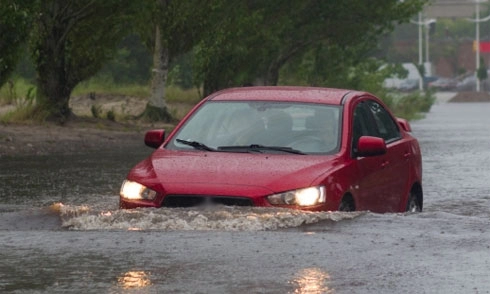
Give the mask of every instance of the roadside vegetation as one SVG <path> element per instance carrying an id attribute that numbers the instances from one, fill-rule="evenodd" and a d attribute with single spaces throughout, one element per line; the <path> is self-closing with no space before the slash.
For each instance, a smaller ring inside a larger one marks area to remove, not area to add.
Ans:
<path id="1" fill-rule="evenodd" d="M 144 1 L 116 0 L 83 2 L 67 0 L 7 0 L 0 8 L 0 33 L 12 42 L 0 44 L 0 81 L 0 106 L 14 106 L 8 112 L 0 114 L 2 122 L 35 121 L 53 121 L 63 124 L 74 117 L 69 102 L 77 96 L 117 95 L 141 99 L 147 105 L 137 117 L 131 117 L 93 105 L 90 112 L 93 117 L 112 121 L 139 120 L 150 122 L 174 122 L 180 119 L 185 111 L 209 94 L 224 88 L 251 85 L 298 85 L 346 88 L 371 92 L 385 101 L 399 116 L 410 119 L 429 109 L 434 97 L 430 92 L 401 95 L 387 91 L 382 85 L 385 78 L 394 74 L 404 75 L 396 67 L 386 66 L 387 61 L 380 57 L 378 46 L 381 38 L 392 31 L 397 24 L 408 22 L 426 4 L 426 0 L 367 2 L 363 0 L 333 1 L 294 0 L 284 6 L 282 1 L 275 0 L 260 2 L 219 0 L 210 2 L 197 0 L 177 1 Z"/>
<path id="2" fill-rule="evenodd" d="M 36 112 L 35 103 L 35 86 L 21 78 L 19 78 L 0 88 L 0 107 L 11 106 L 11 110 L 0 115 L 0 122 L 5 123 L 28 122 L 38 122 L 46 120 L 45 114 Z M 429 111 L 435 99 L 434 93 L 429 91 L 425 92 L 399 93 L 389 92 L 384 89 L 374 89 L 373 93 L 378 93 L 383 100 L 397 116 L 410 120 L 422 118 L 424 113 Z M 130 85 L 108 83 L 93 81 L 87 83 L 83 83 L 74 89 L 73 96 L 88 96 L 92 95 L 103 96 L 112 96 L 135 97 L 143 101 L 146 100 L 150 92 L 149 86 L 136 84 Z M 184 89 L 178 86 L 169 86 L 167 89 L 167 98 L 168 110 L 175 122 L 179 120 L 196 104 L 201 100 L 200 89 Z M 129 116 L 124 113 L 117 113 L 113 111 L 103 112 L 100 107 L 94 103 L 91 108 L 91 114 L 92 118 L 107 119 L 114 121 L 123 122 L 136 121 L 142 117 Z"/>

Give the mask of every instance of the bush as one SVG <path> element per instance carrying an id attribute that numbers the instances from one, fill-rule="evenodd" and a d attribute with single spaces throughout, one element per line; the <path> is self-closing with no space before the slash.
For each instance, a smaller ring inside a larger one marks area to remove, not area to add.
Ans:
<path id="1" fill-rule="evenodd" d="M 31 83 L 24 79 L 20 78 L 10 79 L 0 90 L 0 104 L 14 104 L 18 105 L 27 104 L 32 104 L 36 95 L 36 87 Z"/>
<path id="2" fill-rule="evenodd" d="M 425 92 L 415 92 L 405 95 L 398 97 L 397 98 L 392 108 L 396 116 L 409 120 L 421 118 L 421 114 L 429 112 L 431 107 L 434 103 L 435 99 L 434 93 L 427 91 Z"/>
<path id="3" fill-rule="evenodd" d="M 106 118 L 109 120 L 114 122 L 115 120 L 115 114 L 113 110 L 109 110 L 106 114 Z"/>
<path id="4" fill-rule="evenodd" d="M 95 118 L 99 118 L 101 113 L 102 113 L 101 106 L 92 105 L 91 108 L 91 112 L 93 117 Z"/>

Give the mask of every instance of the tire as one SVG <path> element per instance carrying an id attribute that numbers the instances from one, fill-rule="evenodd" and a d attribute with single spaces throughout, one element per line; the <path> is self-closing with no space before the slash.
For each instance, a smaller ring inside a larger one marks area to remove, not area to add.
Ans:
<path id="1" fill-rule="evenodd" d="M 413 213 L 422 211 L 422 206 L 416 194 L 412 192 L 410 192 L 408 199 L 406 208 L 406 212 L 411 212 Z"/>
<path id="2" fill-rule="evenodd" d="M 342 201 L 339 206 L 338 210 L 342 212 L 350 212 L 355 211 L 355 207 L 353 201 L 351 197 L 343 197 Z"/>

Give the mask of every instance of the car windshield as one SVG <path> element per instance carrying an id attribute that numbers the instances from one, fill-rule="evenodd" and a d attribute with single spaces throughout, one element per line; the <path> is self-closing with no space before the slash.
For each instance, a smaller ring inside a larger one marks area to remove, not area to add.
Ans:
<path id="1" fill-rule="evenodd" d="M 340 107 L 320 104 L 261 101 L 232 102 L 228 101 L 211 101 L 202 105 L 185 123 L 166 146 L 167 149 L 216 151 L 229 152 L 274 153 L 297 154 L 334 154 L 339 149 L 340 117 Z"/>

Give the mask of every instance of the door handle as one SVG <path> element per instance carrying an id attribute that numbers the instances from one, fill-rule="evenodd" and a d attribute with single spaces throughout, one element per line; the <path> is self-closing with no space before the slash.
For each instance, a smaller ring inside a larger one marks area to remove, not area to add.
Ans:
<path id="1" fill-rule="evenodd" d="M 383 168 L 389 165 L 391 163 L 388 161 L 384 161 L 381 165 L 382 169 Z"/>
<path id="2" fill-rule="evenodd" d="M 411 156 L 411 152 L 407 152 L 405 153 L 404 153 L 403 157 L 406 159 L 410 157 Z"/>

